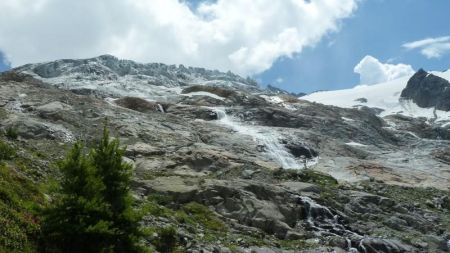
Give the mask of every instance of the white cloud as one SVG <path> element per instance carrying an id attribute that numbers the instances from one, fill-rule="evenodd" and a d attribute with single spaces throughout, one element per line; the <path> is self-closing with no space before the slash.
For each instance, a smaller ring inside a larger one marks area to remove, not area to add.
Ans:
<path id="1" fill-rule="evenodd" d="M 312 1 L 296 0 L 275 1 L 271 0 L 221 0 L 204 2 L 193 12 L 185 1 L 171 0 L 0 0 L 0 50 L 4 51 L 14 66 L 32 62 L 52 60 L 60 58 L 83 58 L 108 53 L 124 58 L 145 62 L 157 62 L 172 63 L 234 71 L 241 74 L 255 74 L 269 69 L 275 61 L 281 57 L 291 57 L 307 46 L 313 46 L 329 33 L 337 31 L 341 20 L 350 16 L 356 8 L 358 0 L 316 0 Z"/>
<path id="2" fill-rule="evenodd" d="M 401 77 L 410 76 L 416 73 L 410 65 L 402 64 L 394 64 L 382 63 L 377 59 L 367 54 L 355 67 L 354 72 L 360 74 L 360 84 L 375 84 L 384 82 L 396 79 Z"/>
<path id="3" fill-rule="evenodd" d="M 278 77 L 275 81 L 276 83 L 280 84 L 284 82 L 284 79 L 282 77 Z"/>
<path id="4" fill-rule="evenodd" d="M 425 56 L 430 59 L 433 58 L 438 58 L 442 57 L 445 53 L 450 53 L 450 36 L 443 36 L 445 37 L 429 38 L 425 39 L 407 43 L 403 44 L 402 46 L 407 49 L 419 49 L 421 53 Z"/>

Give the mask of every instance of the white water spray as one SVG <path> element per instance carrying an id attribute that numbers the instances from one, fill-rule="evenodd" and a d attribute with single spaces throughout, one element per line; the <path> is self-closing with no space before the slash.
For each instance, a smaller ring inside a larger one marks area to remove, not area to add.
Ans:
<path id="1" fill-rule="evenodd" d="M 165 113 L 165 111 L 162 105 L 158 103 L 157 106 L 158 106 L 158 110 L 163 113 Z"/>
<path id="2" fill-rule="evenodd" d="M 285 147 L 280 143 L 278 135 L 272 131 L 265 131 L 264 127 L 259 127 L 248 125 L 244 125 L 234 120 L 228 116 L 223 108 L 213 108 L 214 112 L 215 112 L 220 123 L 230 128 L 239 133 L 251 136 L 253 140 L 263 147 L 265 152 L 267 152 L 269 156 L 285 169 L 301 169 L 305 167 L 305 163 L 296 159 L 293 155 L 289 153 Z M 318 158 L 314 158 L 306 161 L 306 167 L 311 166 L 317 163 Z"/>

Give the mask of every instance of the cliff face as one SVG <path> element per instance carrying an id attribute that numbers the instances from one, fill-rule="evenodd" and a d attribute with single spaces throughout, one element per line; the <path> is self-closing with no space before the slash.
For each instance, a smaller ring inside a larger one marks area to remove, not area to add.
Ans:
<path id="1" fill-rule="evenodd" d="M 411 100 L 419 106 L 425 108 L 435 107 L 438 110 L 446 111 L 450 111 L 450 84 L 447 80 L 429 73 L 421 69 L 409 80 L 407 85 L 405 89 L 401 92 L 401 98 Z"/>
<path id="2" fill-rule="evenodd" d="M 179 80 L 170 75 L 171 85 L 167 86 L 148 82 L 147 76 L 133 83 L 139 77 L 114 71 L 118 82 L 99 72 L 84 75 L 74 70 L 86 68 L 79 66 L 54 73 L 48 69 L 41 73 L 40 65 L 22 67 L 0 76 L 0 126 L 2 130 L 14 129 L 18 139 L 1 137 L 2 141 L 16 149 L 17 156 L 6 163 L 5 168 L 36 185 L 57 173 L 52 166 L 78 138 L 89 144 L 101 134 L 103 122 L 106 117 L 112 131 L 126 147 L 126 160 L 135 166 L 133 185 L 134 196 L 141 202 L 153 205 L 143 223 L 152 231 L 169 226 L 175 226 L 177 246 L 189 252 L 334 252 L 446 252 L 450 228 L 449 158 L 450 148 L 448 128 L 429 124 L 426 119 L 396 115 L 380 118 L 367 108 L 346 109 L 299 100 L 266 91 L 244 83 L 239 77 L 225 82 L 209 75 L 196 82 L 173 86 Z M 161 237 L 156 231 L 148 237 L 149 246 Z"/>

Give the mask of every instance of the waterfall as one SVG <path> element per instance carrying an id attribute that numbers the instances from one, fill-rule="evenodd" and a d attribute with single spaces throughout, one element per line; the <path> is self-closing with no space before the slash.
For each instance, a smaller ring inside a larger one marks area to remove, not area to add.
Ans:
<path id="1" fill-rule="evenodd" d="M 299 196 L 299 200 L 304 207 L 306 221 L 308 225 L 315 230 L 316 235 L 334 235 L 341 236 L 345 238 L 348 252 L 353 253 L 358 253 L 360 252 L 367 253 L 367 250 L 364 245 L 363 242 L 365 238 L 358 234 L 345 228 L 339 221 L 337 215 L 333 215 L 330 209 L 325 206 L 320 205 L 310 198 L 305 196 Z M 358 248 L 352 247 L 352 242 L 351 238 L 354 240 L 359 240 Z"/>
<path id="2" fill-rule="evenodd" d="M 253 126 L 241 124 L 240 122 L 234 120 L 226 114 L 225 108 L 212 108 L 217 116 L 218 121 L 223 125 L 228 127 L 241 134 L 249 135 L 249 136 L 253 137 L 253 140 L 263 147 L 263 151 L 265 152 L 283 168 L 286 169 L 300 169 L 305 167 L 305 165 L 302 161 L 298 161 L 279 141 L 280 136 L 273 131 L 265 131 L 264 127 Z M 306 166 L 311 165 L 316 162 L 316 158 L 314 158 L 306 162 Z"/>
<path id="3" fill-rule="evenodd" d="M 165 113 L 164 107 L 160 104 L 158 102 L 157 107 L 158 105 L 158 110 L 163 113 Z"/>

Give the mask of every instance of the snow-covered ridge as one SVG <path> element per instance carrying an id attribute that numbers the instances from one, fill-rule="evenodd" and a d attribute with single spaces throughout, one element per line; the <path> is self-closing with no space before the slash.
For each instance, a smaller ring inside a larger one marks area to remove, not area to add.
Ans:
<path id="1" fill-rule="evenodd" d="M 401 92 L 406 86 L 410 77 L 404 77 L 398 79 L 373 85 L 359 85 L 353 88 L 341 90 L 316 92 L 300 98 L 311 102 L 314 102 L 346 108 L 357 108 L 362 106 L 366 106 L 372 108 L 378 108 L 383 110 L 380 114 L 381 117 L 394 114 L 400 114 L 412 117 L 424 117 L 438 121 L 446 121 L 450 120 L 450 112 L 440 111 L 433 108 L 420 108 L 413 102 L 400 99 Z M 432 72 L 430 73 L 445 79 L 450 80 L 450 70 L 443 72 Z"/>
<path id="2" fill-rule="evenodd" d="M 16 71 L 25 73 L 61 88 L 66 89 L 84 89 L 95 90 L 116 96 L 135 96 L 150 99 L 166 99 L 171 96 L 177 96 L 183 87 L 193 85 L 205 85 L 230 87 L 240 89 L 257 89 L 257 83 L 253 80 L 249 78 L 244 78 L 229 72 L 226 73 L 215 70 L 209 70 L 202 68 L 186 67 L 182 65 L 168 65 L 160 63 L 151 63 L 145 64 L 139 63 L 129 60 L 122 60 L 110 55 L 105 55 L 94 58 L 76 60 L 66 59 L 43 63 L 29 64 L 13 69 Z"/>

